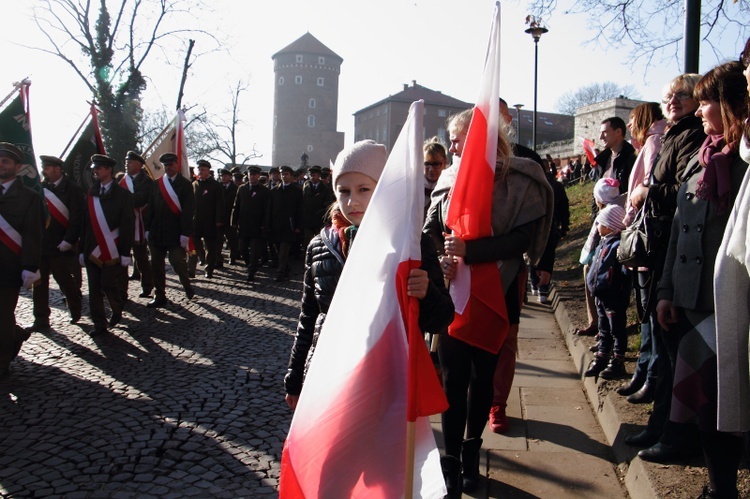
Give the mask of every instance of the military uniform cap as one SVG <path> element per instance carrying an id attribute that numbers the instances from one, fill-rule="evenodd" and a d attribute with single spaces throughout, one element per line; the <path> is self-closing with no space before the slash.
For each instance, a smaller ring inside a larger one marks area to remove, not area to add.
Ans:
<path id="1" fill-rule="evenodd" d="M 91 168 L 94 168 L 98 166 L 102 166 L 112 168 L 116 165 L 116 161 L 110 157 L 102 154 L 95 154 L 91 156 Z"/>
<path id="2" fill-rule="evenodd" d="M 159 158 L 159 160 L 162 164 L 175 163 L 179 160 L 176 154 L 172 153 L 163 153 Z"/>
<path id="3" fill-rule="evenodd" d="M 250 165 L 247 169 L 247 173 L 250 174 L 260 174 L 262 170 L 261 169 L 259 166 L 254 165 Z"/>
<path id="4" fill-rule="evenodd" d="M 199 168 L 202 167 L 211 168 L 211 165 L 209 161 L 205 160 L 198 160 L 197 165 Z"/>
<path id="5" fill-rule="evenodd" d="M 293 168 L 287 165 L 284 165 L 280 167 L 280 171 L 283 172 L 285 171 L 290 173 L 294 173 L 294 172 Z"/>
<path id="6" fill-rule="evenodd" d="M 136 152 L 131 150 L 126 153 L 126 160 L 134 160 L 144 164 L 146 163 L 145 159 L 139 154 Z"/>
<path id="7" fill-rule="evenodd" d="M 242 172 L 238 171 L 234 173 L 233 172 L 233 177 L 237 179 L 241 179 L 244 176 Z"/>
<path id="8" fill-rule="evenodd" d="M 271 167 L 269 170 L 269 174 L 275 173 L 279 173 L 280 171 L 281 170 L 277 167 Z"/>
<path id="9" fill-rule="evenodd" d="M 313 173 L 318 173 L 318 174 L 322 173 L 322 168 L 318 165 L 313 165 L 313 166 L 309 168 L 308 172 L 312 174 Z"/>
<path id="10" fill-rule="evenodd" d="M 0 142 L 0 156 L 10 157 L 10 158 L 19 163 L 23 163 L 23 154 L 21 150 L 13 144 L 8 142 Z"/>
<path id="11" fill-rule="evenodd" d="M 230 172 L 233 174 L 241 173 L 241 171 L 240 167 L 236 166 L 235 166 L 230 169 Z"/>
<path id="12" fill-rule="evenodd" d="M 321 169 L 322 172 L 326 172 L 329 173 L 331 172 L 331 168 L 328 166 L 323 166 Z"/>
<path id="13" fill-rule="evenodd" d="M 55 166 L 60 167 L 63 165 L 63 161 L 59 158 L 54 156 L 44 155 L 40 155 L 42 166 Z"/>
<path id="14" fill-rule="evenodd" d="M 221 175 L 231 175 L 231 171 L 225 168 L 224 168 L 219 171 L 220 176 Z"/>

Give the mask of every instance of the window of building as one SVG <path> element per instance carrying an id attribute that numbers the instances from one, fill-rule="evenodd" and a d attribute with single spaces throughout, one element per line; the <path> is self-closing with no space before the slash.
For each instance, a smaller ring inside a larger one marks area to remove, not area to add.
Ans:
<path id="1" fill-rule="evenodd" d="M 314 98 L 310 98 L 312 99 L 309 99 L 309 108 L 316 108 L 316 100 Z"/>
<path id="2" fill-rule="evenodd" d="M 302 76 L 297 75 L 296 77 L 295 75 L 295 84 L 302 84 Z"/>
<path id="3" fill-rule="evenodd" d="M 318 77 L 317 80 L 317 86 L 319 86 L 323 87 L 324 85 L 324 77 Z"/>
<path id="4" fill-rule="evenodd" d="M 324 65 L 325 63 L 325 57 L 321 56 L 319 56 L 318 59 L 318 64 L 320 65 Z"/>
<path id="5" fill-rule="evenodd" d="M 297 56 L 296 54 L 296 62 L 298 63 L 302 63 L 303 61 L 303 55 L 298 54 Z"/>
<path id="6" fill-rule="evenodd" d="M 273 126 L 275 129 L 278 125 L 278 119 L 277 115 L 274 115 L 273 120 Z"/>
<path id="7" fill-rule="evenodd" d="M 279 86 L 283 86 L 284 84 L 284 78 L 282 75 L 278 80 L 278 84 Z"/>
<path id="8" fill-rule="evenodd" d="M 308 127 L 313 128 L 315 127 L 315 116 L 313 115 L 308 115 Z"/>
<path id="9" fill-rule="evenodd" d="M 438 117 L 447 117 L 447 110 L 443 109 L 438 109 L 437 113 Z"/>
<path id="10" fill-rule="evenodd" d="M 307 145 L 307 147 L 306 148 L 308 153 L 313 152 L 314 149 L 313 145 Z"/>

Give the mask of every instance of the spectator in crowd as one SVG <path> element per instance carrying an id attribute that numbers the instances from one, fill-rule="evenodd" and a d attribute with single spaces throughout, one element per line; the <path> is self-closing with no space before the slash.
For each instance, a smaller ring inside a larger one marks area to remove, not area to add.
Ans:
<path id="1" fill-rule="evenodd" d="M 434 189 L 436 184 L 447 164 L 447 156 L 446 149 L 440 141 L 438 137 L 434 137 L 425 141 L 423 148 L 424 157 L 425 199 L 425 216 L 429 207 L 431 198 L 431 194 Z"/>
<path id="2" fill-rule="evenodd" d="M 642 208 L 643 201 L 633 196 L 637 189 L 644 185 L 649 185 L 653 166 L 661 147 L 661 139 L 666 130 L 667 124 L 659 104 L 652 102 L 639 105 L 631 111 L 628 127 L 638 154 L 629 180 L 628 193 L 628 201 L 626 207 L 625 225 L 631 225 L 637 211 Z M 642 268 L 634 272 L 634 284 L 641 335 L 641 341 L 637 364 L 630 382 L 617 389 L 617 393 L 627 397 L 627 401 L 633 403 L 648 403 L 652 401 L 656 383 L 656 348 L 652 333 L 650 321 L 645 311 L 648 307 L 648 294 L 644 291 L 648 286 L 648 269 Z"/>
<path id="3" fill-rule="evenodd" d="M 696 84 L 694 96 L 700 103 L 695 115 L 701 118 L 706 138 L 698 153 L 687 165 L 683 183 L 677 197 L 677 210 L 673 222 L 663 274 L 658 286 L 657 318 L 665 333 L 679 338 L 673 385 L 673 402 L 670 414 L 671 421 L 697 424 L 701 436 L 700 441 L 709 474 L 709 497 L 737 497 L 737 472 L 742 451 L 742 439 L 731 433 L 717 431 L 717 392 L 716 325 L 714 311 L 714 298 L 721 299 L 727 296 L 714 296 L 714 266 L 727 222 L 747 167 L 738 152 L 748 112 L 748 95 L 741 62 L 729 62 L 713 68 Z"/>
<path id="4" fill-rule="evenodd" d="M 636 205 L 642 203 L 653 229 L 649 238 L 649 244 L 653 251 L 642 298 L 647 304 L 646 310 L 656 347 L 656 385 L 654 393 L 654 406 L 645 429 L 639 433 L 626 436 L 625 443 L 643 449 L 638 453 L 642 459 L 659 462 L 667 462 L 675 457 L 696 452 L 694 430 L 692 426 L 669 421 L 672 396 L 672 383 L 678 340 L 677 336 L 663 331 L 656 318 L 656 286 L 661 278 L 671 225 L 677 202 L 677 192 L 681 185 L 688 162 L 696 153 L 706 137 L 699 117 L 694 114 L 698 107 L 698 102 L 693 95 L 694 88 L 701 76 L 697 74 L 684 74 L 676 77 L 666 84 L 663 90 L 662 109 L 670 125 L 662 139 L 662 145 L 652 171 L 650 182 L 634 189 L 629 198 Z"/>
<path id="5" fill-rule="evenodd" d="M 507 121 L 501 120 L 492 204 L 492 221 L 494 236 L 467 242 L 451 233 L 445 222 L 448 204 L 447 193 L 455 180 L 456 169 L 452 167 L 444 172 L 436 186 L 424 229 L 445 251 L 442 260 L 443 272 L 447 280 L 454 278 L 458 257 L 463 258 L 466 264 L 493 262 L 501 263 L 501 277 L 507 310 L 511 326 L 505 341 L 514 361 L 521 302 L 521 293 L 525 285 L 518 277 L 526 273 L 523 256 L 526 251 L 536 264 L 544 248 L 552 219 L 553 202 L 551 189 L 539 166 L 532 161 L 511 156 L 511 145 L 507 137 Z M 490 351 L 479 347 L 469 338 L 488 333 L 476 323 L 460 331 L 452 330 L 439 341 L 438 351 L 449 409 L 441 415 L 446 454 L 441 461 L 450 497 L 460 496 L 462 490 L 469 492 L 477 488 L 479 476 L 479 453 L 482 442 L 481 436 L 493 406 L 495 371 L 503 351 Z M 453 117 L 449 123 L 451 145 L 450 152 L 460 158 L 473 111 L 469 110 Z M 496 421 L 506 417 L 504 404 L 495 411 Z M 514 362 L 504 364 L 511 373 L 515 370 Z M 506 384 L 509 391 L 512 378 Z M 501 331 L 489 333 L 501 335 Z"/>

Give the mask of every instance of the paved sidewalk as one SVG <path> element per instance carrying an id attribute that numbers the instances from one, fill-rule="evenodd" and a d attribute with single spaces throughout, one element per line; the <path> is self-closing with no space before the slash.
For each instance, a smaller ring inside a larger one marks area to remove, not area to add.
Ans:
<path id="1" fill-rule="evenodd" d="M 482 468 L 485 476 L 478 491 L 465 497 L 490 498 L 583 498 L 592 497 L 623 498 L 628 496 L 618 477 L 613 453 L 589 403 L 579 373 L 570 355 L 550 306 L 538 304 L 532 296 L 522 311 L 519 339 L 519 352 L 516 373 L 507 412 L 511 422 L 510 431 L 504 435 L 496 435 L 487 427 L 483 436 Z M 433 418 L 433 427 L 440 439 L 439 416 Z"/>

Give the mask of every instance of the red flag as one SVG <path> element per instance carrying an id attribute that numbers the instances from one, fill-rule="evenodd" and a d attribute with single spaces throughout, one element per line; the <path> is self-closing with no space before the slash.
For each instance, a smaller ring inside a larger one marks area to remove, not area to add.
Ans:
<path id="1" fill-rule="evenodd" d="M 406 296 L 405 286 L 409 268 L 419 265 L 423 196 L 423 162 L 421 144 L 423 105 L 421 101 L 413 104 L 408 119 L 401 132 L 374 193 L 341 276 L 312 360 L 283 451 L 279 492 L 281 498 L 354 497 L 393 498 L 403 496 L 406 483 L 406 442 L 407 420 L 415 422 L 413 497 L 443 497 L 446 493 L 436 445 L 427 415 L 445 410 L 447 403 L 417 324 L 418 301 Z"/>
<path id="2" fill-rule="evenodd" d="M 596 165 L 595 156 L 595 149 L 594 151 L 595 144 L 593 140 L 581 137 L 579 137 L 586 156 L 589 161 L 592 165 Z"/>
<path id="3" fill-rule="evenodd" d="M 469 128 L 456 179 L 450 195 L 446 224 L 456 235 L 465 240 L 471 240 L 492 235 L 492 200 L 497 152 L 499 120 L 500 19 L 500 4 L 496 3 L 481 88 Z M 455 319 L 449 327 L 449 334 L 470 344 L 494 353 L 498 352 L 507 334 L 509 324 L 499 269 L 496 262 L 466 265 L 460 257 L 456 275 L 450 287 L 456 310 Z"/>

